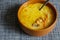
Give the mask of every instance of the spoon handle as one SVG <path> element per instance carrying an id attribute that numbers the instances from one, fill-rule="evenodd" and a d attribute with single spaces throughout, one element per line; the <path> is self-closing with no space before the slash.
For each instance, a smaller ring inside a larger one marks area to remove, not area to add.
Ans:
<path id="1" fill-rule="evenodd" d="M 49 0 L 47 0 L 42 6 L 39 10 L 40 10 L 47 4 Z"/>

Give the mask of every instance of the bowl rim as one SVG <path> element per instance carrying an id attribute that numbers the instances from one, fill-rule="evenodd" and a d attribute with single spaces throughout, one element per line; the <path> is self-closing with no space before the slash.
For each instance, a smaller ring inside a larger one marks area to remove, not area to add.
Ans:
<path id="1" fill-rule="evenodd" d="M 48 27 L 43 29 L 39 29 L 40 32 L 41 31 L 45 30 L 49 28 L 55 24 L 57 20 L 57 11 L 55 7 L 49 2 L 48 1 L 49 5 L 51 5 L 55 11 L 56 16 L 54 22 Z M 19 24 L 20 22 L 22 26 L 23 25 L 23 27 L 29 30 L 36 31 L 38 31 L 38 30 L 34 30 L 26 27 L 22 24 L 19 18 L 18 13 L 19 15 L 19 10 L 22 11 L 20 9 L 27 3 L 31 2 L 29 1 L 28 1 L 24 3 L 19 7 L 17 16 L 18 18 Z M 45 2 L 44 0 L 43 2 Z M 37 1 L 37 3 L 38 3 L 38 2 Z"/>

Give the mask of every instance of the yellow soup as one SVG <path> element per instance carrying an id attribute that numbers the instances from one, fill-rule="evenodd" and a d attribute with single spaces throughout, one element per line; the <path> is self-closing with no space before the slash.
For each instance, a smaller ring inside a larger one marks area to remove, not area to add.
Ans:
<path id="1" fill-rule="evenodd" d="M 38 30 L 43 29 L 51 25 L 53 21 L 54 20 L 52 20 L 54 16 L 53 13 L 52 9 L 47 6 L 44 6 L 40 11 L 39 8 L 44 4 L 40 3 L 36 3 L 34 4 L 30 4 L 23 8 L 19 16 L 20 16 L 19 19 L 20 17 L 20 22 L 26 27 L 33 30 Z"/>

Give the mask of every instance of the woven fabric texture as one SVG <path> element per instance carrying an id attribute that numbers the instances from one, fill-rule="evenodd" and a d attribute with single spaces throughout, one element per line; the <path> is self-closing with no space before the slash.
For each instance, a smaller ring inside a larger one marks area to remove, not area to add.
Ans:
<path id="1" fill-rule="evenodd" d="M 17 18 L 17 12 L 20 5 L 21 7 L 21 3 L 22 4 L 28 0 L 0 0 L 0 40 L 60 40 L 60 0 L 50 0 L 50 2 L 54 5 L 57 10 L 58 14 L 58 18 L 56 26 L 54 29 L 55 30 L 52 30 L 49 34 L 45 36 L 39 37 L 30 36 L 23 32 L 19 25 Z"/>

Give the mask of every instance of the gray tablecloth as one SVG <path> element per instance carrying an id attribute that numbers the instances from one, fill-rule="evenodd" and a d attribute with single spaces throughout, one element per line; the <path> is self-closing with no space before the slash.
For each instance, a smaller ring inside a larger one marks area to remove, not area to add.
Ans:
<path id="1" fill-rule="evenodd" d="M 0 40 L 60 40 L 60 0 L 50 0 L 51 3 L 56 7 L 58 14 L 58 20 L 56 26 L 52 32 L 51 32 L 47 35 L 42 37 L 38 37 L 30 36 L 23 32 L 19 25 L 17 18 L 17 13 L 19 6 L 23 3 L 27 1 L 28 0 L 0 0 Z"/>

